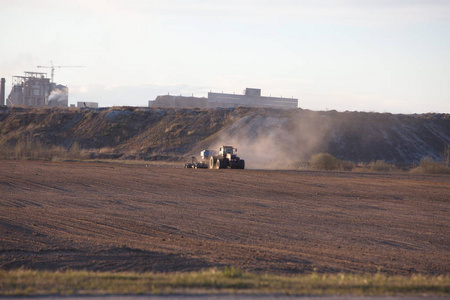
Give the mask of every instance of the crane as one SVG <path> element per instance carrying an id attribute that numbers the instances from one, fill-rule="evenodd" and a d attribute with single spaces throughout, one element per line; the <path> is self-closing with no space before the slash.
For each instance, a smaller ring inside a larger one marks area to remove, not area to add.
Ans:
<path id="1" fill-rule="evenodd" d="M 37 68 L 50 68 L 51 70 L 51 81 L 53 84 L 54 80 L 54 74 L 55 68 L 59 68 L 76 67 L 86 67 L 84 66 L 57 66 L 53 65 L 53 63 L 54 62 L 50 61 L 50 66 L 37 66 Z"/>

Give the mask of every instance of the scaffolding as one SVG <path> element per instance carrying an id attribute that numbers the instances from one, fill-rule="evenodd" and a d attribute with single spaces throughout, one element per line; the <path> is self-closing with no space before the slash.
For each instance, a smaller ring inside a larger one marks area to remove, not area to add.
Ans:
<path id="1" fill-rule="evenodd" d="M 24 76 L 13 76 L 12 81 L 13 86 L 9 96 L 7 97 L 6 105 L 11 106 L 31 106 L 35 107 L 50 106 L 68 106 L 68 88 L 51 82 L 46 73 L 38 72 L 25 72 Z"/>
<path id="2" fill-rule="evenodd" d="M 25 76 L 13 76 L 12 80 L 13 86 L 12 90 L 7 100 L 7 105 L 10 106 L 14 105 L 19 106 L 43 106 L 47 105 L 48 101 L 48 97 L 51 90 L 51 85 L 49 77 L 48 79 L 46 73 L 36 72 L 25 72 Z"/>

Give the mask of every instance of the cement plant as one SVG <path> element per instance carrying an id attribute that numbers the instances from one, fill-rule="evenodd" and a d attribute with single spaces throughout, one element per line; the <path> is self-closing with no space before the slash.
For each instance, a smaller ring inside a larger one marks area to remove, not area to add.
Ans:
<path id="1" fill-rule="evenodd" d="M 193 97 L 166 95 L 160 95 L 154 100 L 148 102 L 148 107 L 175 108 L 235 108 L 239 106 L 250 107 L 260 107 L 284 109 L 294 109 L 298 108 L 298 99 L 294 98 L 289 98 L 266 96 L 261 96 L 261 89 L 251 88 L 246 88 L 243 95 L 222 93 L 209 92 L 207 98 L 203 97 Z M 24 72 L 24 76 L 13 76 L 12 81 L 13 85 L 10 93 L 5 102 L 5 98 L 6 80 L 2 77 L 1 96 L 1 103 L 7 106 L 40 107 L 69 107 L 69 87 L 53 82 L 53 68 L 51 81 L 47 76 L 47 73 L 37 72 Z M 88 108 L 99 108 L 98 102 L 88 102 L 77 102 L 77 107 Z"/>
<path id="2" fill-rule="evenodd" d="M 29 107 L 69 107 L 69 89 L 67 85 L 57 84 L 54 80 L 55 69 L 64 68 L 72 68 L 85 67 L 83 66 L 61 66 L 55 65 L 51 61 L 49 66 L 37 66 L 37 68 L 46 68 L 51 69 L 51 78 L 48 78 L 48 74 L 44 72 L 37 72 L 25 71 L 23 75 L 16 75 L 12 77 L 12 87 L 5 103 L 6 83 L 6 79 L 1 77 L 0 105 L 4 105 L 10 107 L 14 106 Z M 94 108 L 98 108 L 98 103 L 94 102 L 78 102 L 76 107 Z M 71 105 L 73 108 L 75 105 Z"/>

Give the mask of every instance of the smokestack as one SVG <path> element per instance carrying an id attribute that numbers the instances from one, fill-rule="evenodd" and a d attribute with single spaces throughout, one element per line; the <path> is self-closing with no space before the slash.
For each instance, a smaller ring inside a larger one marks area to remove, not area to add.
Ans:
<path id="1" fill-rule="evenodd" d="M 1 82 L 0 97 L 0 102 L 1 100 L 0 104 L 2 105 L 6 105 L 5 100 L 5 78 L 1 78 Z"/>

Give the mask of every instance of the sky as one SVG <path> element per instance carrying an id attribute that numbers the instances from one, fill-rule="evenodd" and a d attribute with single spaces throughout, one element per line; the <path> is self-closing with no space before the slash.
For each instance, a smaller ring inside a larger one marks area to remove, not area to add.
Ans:
<path id="1" fill-rule="evenodd" d="M 226 1 L 206 0 L 26 0 L 19 1 L 0 0 L 0 76 L 6 79 L 8 96 L 12 83 L 12 75 L 23 75 L 23 71 L 46 72 L 50 78 L 50 70 L 36 66 L 67 66 L 55 69 L 55 82 L 69 86 L 69 103 L 74 104 L 78 101 L 98 102 L 100 106 L 145 106 L 158 95 L 176 95 L 206 97 L 209 91 L 240 94 L 246 88 L 260 88 L 264 96 L 298 97 L 299 107 L 312 110 L 356 111 L 402 113 L 450 113 L 450 0 L 230 0 Z"/>

